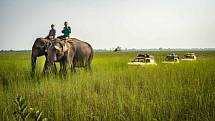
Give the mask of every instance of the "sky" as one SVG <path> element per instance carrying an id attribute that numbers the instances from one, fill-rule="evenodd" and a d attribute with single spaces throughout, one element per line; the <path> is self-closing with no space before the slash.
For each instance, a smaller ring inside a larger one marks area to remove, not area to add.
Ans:
<path id="1" fill-rule="evenodd" d="M 56 31 L 58 36 L 62 34 L 61 31 L 62 30 L 64 21 L 67 21 L 72 30 L 71 36 L 80 39 L 89 43 L 96 49 L 113 48 L 117 46 L 124 48 L 205 48 L 215 48 L 215 0 L 0 0 L 0 50 L 21 50 L 30 49 L 37 37 L 45 37 L 48 33 L 51 24 L 55 24 Z"/>

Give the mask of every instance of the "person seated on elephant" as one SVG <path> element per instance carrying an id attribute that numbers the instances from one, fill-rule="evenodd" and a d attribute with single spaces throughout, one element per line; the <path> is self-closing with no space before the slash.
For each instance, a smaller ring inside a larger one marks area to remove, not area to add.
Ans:
<path id="1" fill-rule="evenodd" d="M 65 39 L 69 38 L 69 37 L 71 33 L 71 27 L 67 25 L 69 24 L 66 22 L 64 22 L 64 27 L 62 31 L 63 35 L 56 38 L 63 39 Z"/>
<path id="2" fill-rule="evenodd" d="M 47 39 L 51 40 L 54 39 L 56 34 L 56 30 L 54 28 L 54 24 L 51 25 L 51 30 L 50 30 L 48 35 L 44 38 Z"/>

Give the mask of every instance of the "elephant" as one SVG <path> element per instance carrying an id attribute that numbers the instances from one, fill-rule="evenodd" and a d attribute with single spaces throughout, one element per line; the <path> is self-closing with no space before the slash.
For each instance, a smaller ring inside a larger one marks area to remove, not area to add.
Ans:
<path id="1" fill-rule="evenodd" d="M 42 38 L 37 38 L 34 43 L 32 47 L 31 59 L 32 73 L 33 75 L 35 72 L 37 57 L 39 57 L 45 55 L 46 59 L 44 66 L 43 72 L 45 73 L 47 70 L 47 49 L 51 44 L 52 43 L 51 40 L 46 39 Z"/>
<path id="2" fill-rule="evenodd" d="M 59 62 L 60 64 L 60 75 L 65 74 L 65 76 L 69 68 L 73 71 L 75 70 L 75 67 L 83 67 L 86 69 L 90 69 L 91 71 L 91 65 L 90 67 L 93 57 L 93 53 L 94 55 L 93 49 L 89 43 L 88 45 L 88 43 L 75 38 L 70 38 L 65 40 L 59 41 L 54 41 L 50 47 L 48 49 L 48 58 L 47 56 L 48 62 L 48 66 L 52 66 L 54 62 Z"/>

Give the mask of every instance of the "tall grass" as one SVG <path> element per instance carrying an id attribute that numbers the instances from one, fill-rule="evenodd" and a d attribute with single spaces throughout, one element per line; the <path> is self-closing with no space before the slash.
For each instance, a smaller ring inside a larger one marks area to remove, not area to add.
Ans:
<path id="1" fill-rule="evenodd" d="M 62 80 L 57 76 L 44 76 L 42 73 L 44 58 L 38 59 L 36 77 L 32 78 L 30 74 L 30 53 L 14 53 L 0 54 L 0 120 L 5 121 L 15 120 L 12 114 L 15 108 L 13 102 L 17 95 L 21 95 L 26 98 L 27 104 L 44 112 L 42 114 L 51 119 L 57 121 L 71 121 L 75 120 L 79 121 L 86 120 L 108 120 L 112 121 L 116 120 L 129 121 L 134 120 L 157 121 L 180 121 L 184 120 L 193 121 L 213 121 L 215 117 L 215 56 L 214 51 L 205 51 L 201 52 L 196 52 L 199 58 L 194 62 L 182 62 L 178 64 L 161 64 L 162 60 L 168 52 L 148 52 L 155 55 L 158 65 L 156 66 L 139 67 L 133 66 L 128 66 L 127 62 L 133 59 L 137 54 L 137 52 L 121 52 L 117 53 L 107 52 L 96 52 L 92 65 L 93 72 L 89 73 L 83 69 L 78 69 L 76 73 L 70 74 L 68 75 L 67 79 Z M 180 55 L 186 52 L 176 52 Z"/>

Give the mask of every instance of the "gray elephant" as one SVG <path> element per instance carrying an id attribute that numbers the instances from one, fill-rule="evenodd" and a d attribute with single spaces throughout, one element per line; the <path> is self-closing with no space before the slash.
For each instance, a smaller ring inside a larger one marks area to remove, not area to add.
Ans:
<path id="1" fill-rule="evenodd" d="M 49 46 L 50 46 L 52 42 L 50 40 L 42 38 L 37 38 L 34 43 L 32 47 L 31 61 L 32 69 L 32 74 L 36 73 L 35 72 L 37 57 L 39 57 L 45 55 L 46 59 L 44 66 L 43 72 L 46 72 L 47 70 L 47 50 Z M 55 66 L 54 66 L 55 68 L 57 67 Z"/>
<path id="2" fill-rule="evenodd" d="M 90 44 L 87 43 L 83 41 L 79 40 L 75 38 L 71 38 L 66 40 L 60 41 L 56 41 L 52 43 L 52 44 L 48 49 L 48 67 L 53 66 L 53 63 L 56 62 L 60 62 L 60 74 L 62 77 L 62 74 L 66 74 L 69 68 L 72 70 L 70 71 L 74 71 L 75 67 L 83 67 L 89 69 L 91 69 L 90 65 L 92 61 L 93 57 L 93 49 Z"/>

